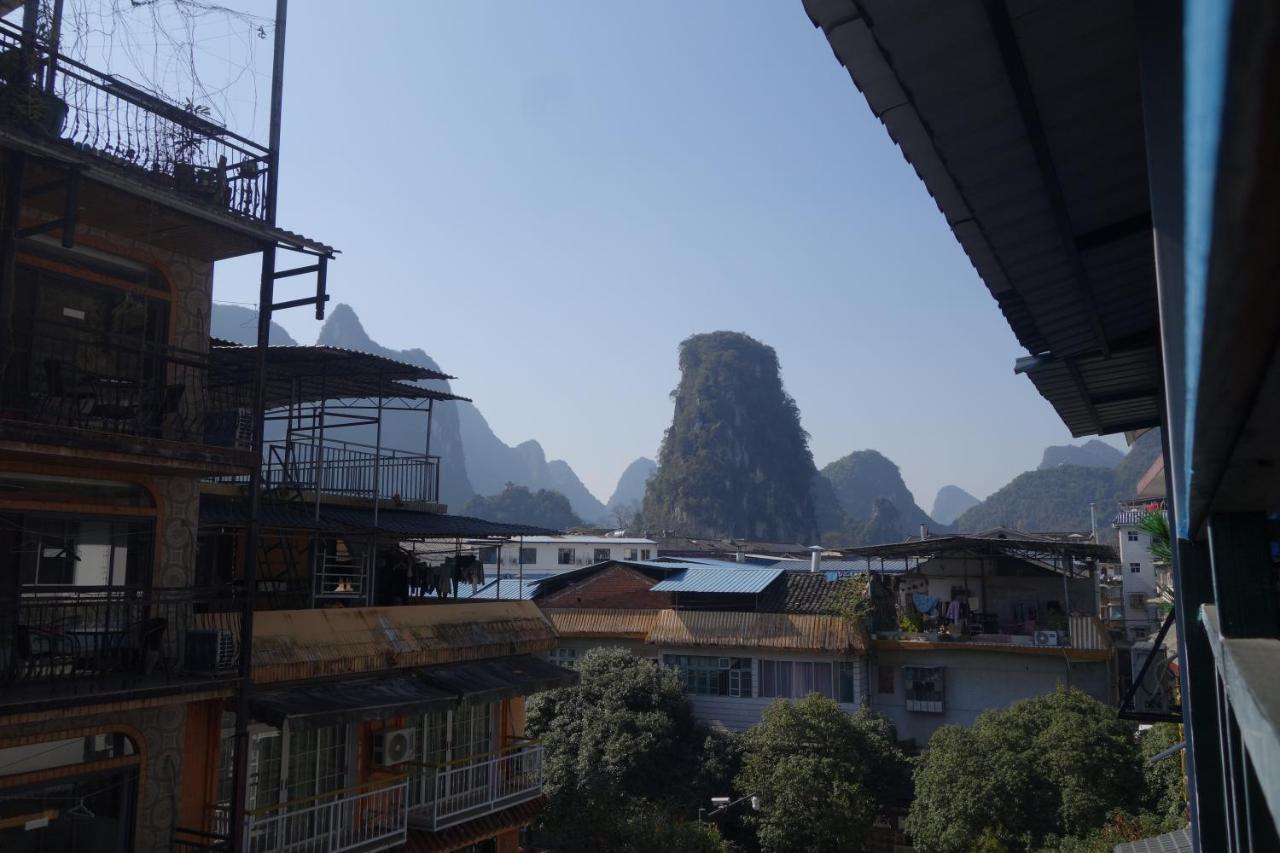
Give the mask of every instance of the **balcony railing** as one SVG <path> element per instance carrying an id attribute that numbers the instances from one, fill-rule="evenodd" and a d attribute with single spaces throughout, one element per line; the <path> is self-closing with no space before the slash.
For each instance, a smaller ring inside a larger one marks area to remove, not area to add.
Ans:
<path id="1" fill-rule="evenodd" d="M 251 422 L 248 405 L 251 386 L 230 375 L 211 376 L 208 355 L 123 336 L 87 333 L 48 322 L 17 331 L 0 351 L 8 360 L 0 384 L 0 417 L 37 424 L 222 447 L 246 448 L 251 445 Z"/>
<path id="2" fill-rule="evenodd" d="M 365 853 L 393 848 L 405 844 L 407 829 L 407 781 L 403 776 L 389 782 L 380 781 L 258 809 L 246 814 L 242 850 L 252 853 L 346 853 L 351 850 Z"/>
<path id="3" fill-rule="evenodd" d="M 493 755 L 436 766 L 422 766 L 411 782 L 411 823 L 436 831 L 535 799 L 541 794 L 543 779 L 543 746 L 538 743 L 525 743 Z"/>
<path id="4" fill-rule="evenodd" d="M 269 158 L 268 149 L 209 120 L 200 104 L 173 104 L 63 55 L 53 56 L 46 44 L 37 40 L 31 64 L 32 81 L 0 80 L 5 126 L 24 125 L 30 130 L 116 164 L 142 181 L 180 194 L 189 199 L 253 219 L 266 219 Z M 0 54 L 17 55 L 22 43 L 22 31 L 9 22 L 0 21 Z M 34 82 L 46 78 L 51 64 L 55 66 L 52 95 Z"/>
<path id="5" fill-rule="evenodd" d="M 234 677 L 239 658 L 237 630 L 240 598 L 228 589 L 99 587 L 77 586 L 25 586 L 16 598 L 0 599 L 0 686 L 0 702 L 61 693 L 81 694 L 144 687 L 184 680 Z"/>
<path id="6" fill-rule="evenodd" d="M 264 445 L 263 474 L 262 484 L 265 490 L 289 493 L 312 492 L 318 491 L 322 494 L 399 503 L 433 502 L 438 500 L 440 470 L 439 457 L 344 441 L 326 439 L 322 441 L 300 440 L 267 441 Z M 221 482 L 247 482 L 247 476 L 218 477 Z"/>

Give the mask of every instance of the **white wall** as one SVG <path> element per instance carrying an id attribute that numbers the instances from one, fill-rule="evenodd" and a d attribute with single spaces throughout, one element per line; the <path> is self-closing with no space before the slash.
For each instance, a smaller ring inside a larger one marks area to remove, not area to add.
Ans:
<path id="1" fill-rule="evenodd" d="M 1145 628 L 1148 636 L 1159 628 L 1160 617 L 1155 605 L 1145 604 L 1156 595 L 1156 582 L 1154 562 L 1150 552 L 1150 537 L 1131 525 L 1117 525 L 1124 611 L 1126 622 L 1126 633 L 1131 640 L 1136 639 L 1135 630 Z M 1144 603 L 1140 608 L 1131 606 L 1130 595 L 1141 595 Z M 1132 571 L 1132 564 L 1137 564 L 1138 572 Z M 1130 541 L 1130 536 L 1136 536 L 1137 541 Z"/>
<path id="2" fill-rule="evenodd" d="M 563 540 L 552 542 L 526 542 L 523 548 L 534 550 L 536 555 L 534 562 L 525 561 L 523 568 L 526 573 L 549 574 L 565 572 L 606 560 L 643 559 L 642 552 L 647 549 L 650 559 L 657 557 L 657 544 L 647 540 L 643 541 L 605 537 L 564 537 Z M 516 540 L 502 546 L 499 556 L 502 562 L 501 569 L 502 573 L 515 573 L 519 571 L 520 542 Z M 558 562 L 560 548 L 571 548 L 575 551 L 573 563 L 565 565 Z M 487 572 L 491 572 L 495 565 L 491 559 L 483 564 Z M 603 552 L 598 560 L 597 551 Z"/>
<path id="3" fill-rule="evenodd" d="M 1102 702 L 1111 704 L 1113 700 L 1108 662 L 1071 662 L 1069 668 L 1063 656 L 959 649 L 944 650 L 900 649 L 878 650 L 870 663 L 870 708 L 889 718 L 896 725 L 900 739 L 914 739 L 922 748 L 936 728 L 945 724 L 971 725 L 979 713 L 989 709 L 1006 707 L 1016 701 L 1053 692 L 1060 684 L 1077 687 Z M 944 712 L 939 714 L 906 710 L 902 670 L 903 666 L 944 667 Z M 878 667 L 891 667 L 895 673 L 893 694 L 879 692 Z"/>

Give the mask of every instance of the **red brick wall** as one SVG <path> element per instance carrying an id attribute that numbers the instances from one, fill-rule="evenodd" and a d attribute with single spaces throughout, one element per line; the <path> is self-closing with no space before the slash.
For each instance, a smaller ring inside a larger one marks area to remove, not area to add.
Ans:
<path id="1" fill-rule="evenodd" d="M 657 581 L 627 566 L 615 565 L 594 574 L 539 601 L 539 605 L 548 608 L 665 609 L 673 607 L 673 593 L 656 593 L 649 590 Z"/>

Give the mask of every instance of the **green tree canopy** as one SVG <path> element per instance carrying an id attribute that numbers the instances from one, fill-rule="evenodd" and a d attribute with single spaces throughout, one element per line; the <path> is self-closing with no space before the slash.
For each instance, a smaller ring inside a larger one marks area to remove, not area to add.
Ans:
<path id="1" fill-rule="evenodd" d="M 701 827 L 668 827 L 692 820 L 700 801 L 701 755 L 707 732 L 698 725 L 675 672 L 619 649 L 594 649 L 579 659 L 580 683 L 574 687 L 538 694 L 528 701 L 525 726 L 532 736 L 541 738 L 545 751 L 545 791 L 549 801 L 541 817 L 539 840 L 560 852 L 643 849 L 650 831 L 635 832 L 636 825 L 660 827 L 672 850 L 717 850 L 718 836 Z"/>
<path id="2" fill-rule="evenodd" d="M 1021 701 L 1006 709 L 983 712 L 972 727 L 943 726 L 934 733 L 915 771 L 915 795 L 906 827 L 920 853 L 968 853 L 979 838 L 992 848 L 1018 853 L 1037 849 L 1050 836 L 1083 836 L 1100 827 L 1115 810 L 1136 811 L 1143 797 L 1143 778 L 1140 749 L 1131 729 L 1117 718 L 1115 711 L 1077 689 L 1061 689 L 1053 694 Z"/>
<path id="3" fill-rule="evenodd" d="M 501 523 L 530 525 L 558 530 L 563 530 L 582 525 L 582 521 L 573 511 L 568 499 L 559 492 L 543 489 L 533 492 L 525 486 L 508 483 L 500 494 L 488 497 L 475 495 L 462 507 L 461 514 Z"/>
<path id="4" fill-rule="evenodd" d="M 745 734 L 743 744 L 743 768 L 737 780 L 740 793 L 760 796 L 762 810 L 753 820 L 762 852 L 787 851 L 857 851 L 864 847 L 875 814 L 883 804 L 898 801 L 909 788 L 909 764 L 897 744 L 895 732 L 888 721 L 864 711 L 852 716 L 842 711 L 833 700 L 815 694 L 795 702 L 780 700 L 767 707 L 760 722 Z"/>

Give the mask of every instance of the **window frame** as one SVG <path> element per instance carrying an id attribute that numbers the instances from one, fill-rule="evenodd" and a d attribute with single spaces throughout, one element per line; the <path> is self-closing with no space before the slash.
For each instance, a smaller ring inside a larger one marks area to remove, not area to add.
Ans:
<path id="1" fill-rule="evenodd" d="M 749 658 L 708 655 L 690 655 L 666 653 L 662 657 L 663 665 L 676 670 L 679 675 L 683 692 L 690 695 L 722 696 L 732 698 L 749 698 L 754 696 L 754 673 L 753 660 Z"/>
<path id="2" fill-rule="evenodd" d="M 904 702 L 907 711 L 922 713 L 944 713 L 946 709 L 945 688 L 945 666 L 903 666 Z"/>
<path id="3" fill-rule="evenodd" d="M 559 547 L 557 555 L 557 565 L 574 565 L 576 560 L 576 548 L 572 547 Z"/>

